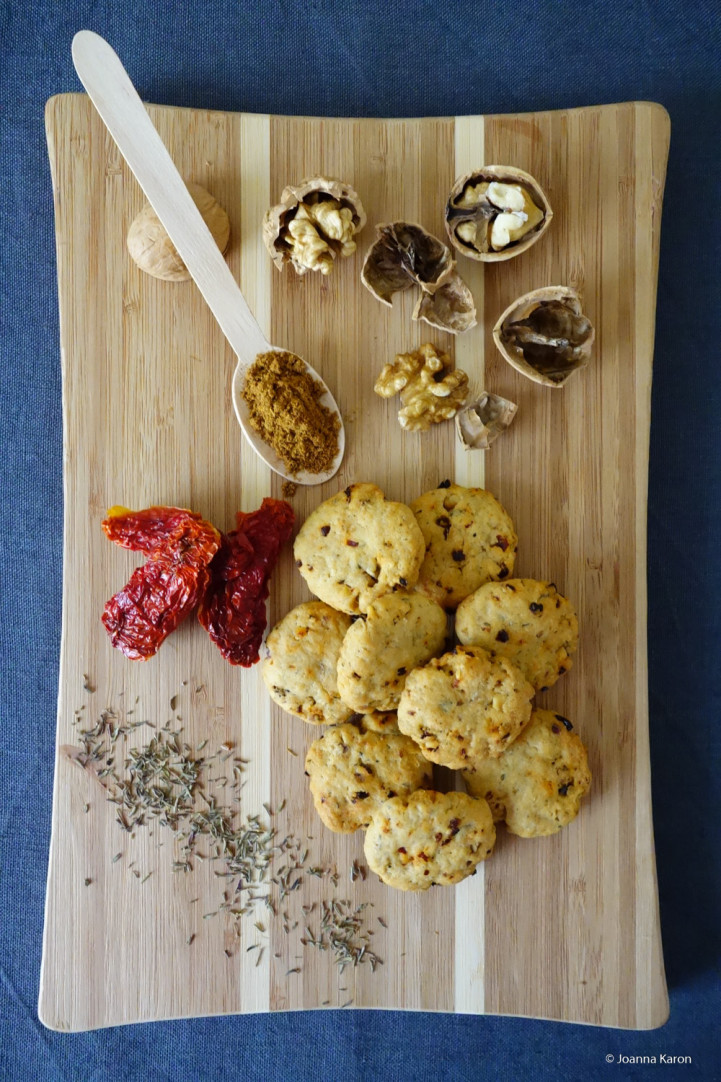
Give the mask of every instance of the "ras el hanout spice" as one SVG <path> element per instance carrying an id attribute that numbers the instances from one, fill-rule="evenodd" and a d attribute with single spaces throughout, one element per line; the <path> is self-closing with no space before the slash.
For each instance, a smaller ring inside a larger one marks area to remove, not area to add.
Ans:
<path id="1" fill-rule="evenodd" d="M 311 377 L 301 359 L 288 351 L 271 351 L 257 356 L 247 373 L 242 396 L 248 407 L 250 424 L 273 449 L 292 475 L 301 472 L 321 473 L 330 467 L 338 451 L 339 421 L 338 416 L 320 402 L 324 389 L 321 383 Z"/>

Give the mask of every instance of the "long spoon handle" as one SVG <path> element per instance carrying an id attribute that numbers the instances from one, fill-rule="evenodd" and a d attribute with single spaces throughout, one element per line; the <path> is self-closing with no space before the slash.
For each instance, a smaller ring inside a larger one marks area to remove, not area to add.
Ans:
<path id="1" fill-rule="evenodd" d="M 225 260 L 201 216 L 118 56 L 102 37 L 85 29 L 77 33 L 72 41 L 72 56 L 77 73 L 98 112 L 163 225 L 238 358 L 245 365 L 250 364 L 257 355 L 270 347 L 251 312 Z"/>

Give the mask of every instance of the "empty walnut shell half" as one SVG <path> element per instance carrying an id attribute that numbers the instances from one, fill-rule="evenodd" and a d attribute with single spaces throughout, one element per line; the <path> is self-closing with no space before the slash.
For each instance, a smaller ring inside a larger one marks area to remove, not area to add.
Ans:
<path id="1" fill-rule="evenodd" d="M 475 402 L 465 406 L 455 415 L 455 422 L 457 431 L 464 450 L 487 449 L 501 433 L 507 429 L 515 417 L 518 408 L 517 404 L 493 393 L 484 391 Z"/>
<path id="2" fill-rule="evenodd" d="M 553 214 L 549 201 L 538 182 L 530 174 L 511 166 L 487 165 L 457 179 L 448 198 L 445 214 L 447 232 L 453 246 L 463 254 L 473 259 L 486 262 L 509 260 L 527 250 L 544 234 L 550 224 Z"/>
<path id="3" fill-rule="evenodd" d="M 348 184 L 334 178 L 317 176 L 302 181 L 298 186 L 289 185 L 282 190 L 280 203 L 266 211 L 263 223 L 263 240 L 276 265 L 281 271 L 288 262 L 300 276 L 312 270 L 327 275 L 332 269 L 335 258 L 351 256 L 356 250 L 355 237 L 366 223 L 366 215 L 357 192 Z"/>
<path id="4" fill-rule="evenodd" d="M 151 204 L 146 203 L 130 225 L 126 242 L 129 253 L 139 268 L 154 277 L 169 281 L 188 281 L 191 276 Z M 224 209 L 206 189 L 194 183 L 187 183 L 187 188 L 221 252 L 226 252 L 230 235 L 230 225 L 228 216 Z"/>
<path id="5" fill-rule="evenodd" d="M 401 221 L 377 226 L 377 239 L 365 256 L 361 274 L 361 281 L 379 301 L 390 306 L 395 293 L 407 290 L 415 286 L 420 287 L 421 294 L 411 317 L 415 320 L 423 320 L 433 326 L 457 334 L 476 325 L 476 309 L 471 292 L 457 271 L 451 250 L 437 238 L 418 225 Z"/>
<path id="6" fill-rule="evenodd" d="M 564 286 L 549 286 L 531 292 L 514 301 L 500 317 L 493 330 L 494 341 L 505 359 L 518 371 L 535 382 L 552 387 L 561 387 L 574 372 L 585 366 L 588 362 L 595 334 L 593 326 L 583 313 L 579 296 L 572 288 Z"/>

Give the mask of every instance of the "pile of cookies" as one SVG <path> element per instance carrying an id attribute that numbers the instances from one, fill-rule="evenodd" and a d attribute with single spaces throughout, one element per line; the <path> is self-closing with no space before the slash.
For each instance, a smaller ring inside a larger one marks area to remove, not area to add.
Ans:
<path id="1" fill-rule="evenodd" d="M 315 806 L 323 822 L 334 832 L 366 830 L 364 850 L 369 865 L 385 883 L 403 890 L 423 890 L 434 884 L 453 884 L 467 877 L 494 850 L 496 821 L 505 820 L 508 830 L 525 838 L 554 833 L 574 818 L 590 782 L 586 750 L 568 720 L 550 710 L 533 709 L 535 692 L 550 688 L 569 667 L 579 638 L 575 610 L 553 583 L 512 578 L 518 539 L 510 516 L 491 493 L 446 482 L 407 505 L 389 500 L 375 484 L 355 483 L 319 505 L 307 518 L 294 542 L 295 564 L 316 599 L 293 608 L 268 635 L 262 673 L 271 697 L 285 710 L 311 724 L 332 726 L 309 748 L 305 765 Z M 439 792 L 433 788 L 432 763 L 461 771 L 467 791 Z"/>

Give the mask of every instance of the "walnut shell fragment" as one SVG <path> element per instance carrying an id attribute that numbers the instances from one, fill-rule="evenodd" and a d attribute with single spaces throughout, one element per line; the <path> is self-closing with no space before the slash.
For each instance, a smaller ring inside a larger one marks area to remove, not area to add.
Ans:
<path id="1" fill-rule="evenodd" d="M 493 338 L 499 350 L 511 366 L 533 381 L 551 387 L 561 387 L 574 372 L 585 366 L 588 362 L 595 334 L 592 324 L 583 314 L 579 295 L 568 286 L 548 286 L 529 293 L 514 301 L 500 317 L 493 330 Z"/>
<path id="2" fill-rule="evenodd" d="M 282 190 L 280 203 L 266 211 L 263 223 L 263 239 L 274 262 L 281 271 L 288 262 L 300 276 L 312 270 L 325 275 L 331 273 L 335 259 L 351 256 L 356 250 L 355 237 L 366 223 L 366 215 L 357 192 L 348 184 L 334 178 L 317 176 L 302 181 L 298 186 L 289 185 Z"/>
<path id="3" fill-rule="evenodd" d="M 424 320 L 433 326 L 457 334 L 476 325 L 476 308 L 471 292 L 457 271 L 451 250 L 437 238 L 418 225 L 401 221 L 376 226 L 378 237 L 366 254 L 361 274 L 361 281 L 379 301 L 390 306 L 394 294 L 418 286 L 422 292 L 411 317 L 415 320 Z"/>
<path id="4" fill-rule="evenodd" d="M 147 201 L 130 226 L 127 238 L 127 248 L 134 261 L 140 269 L 154 277 L 168 281 L 188 281 L 191 276 L 152 206 Z M 230 224 L 228 216 L 224 209 L 206 189 L 194 183 L 187 183 L 187 188 L 219 248 L 223 253 L 227 250 L 230 234 Z"/>
<path id="5" fill-rule="evenodd" d="M 515 417 L 518 408 L 517 404 L 494 393 L 483 391 L 476 402 L 467 405 L 456 414 L 455 421 L 456 427 L 461 443 L 465 450 L 487 449 L 501 433 L 507 429 Z"/>
<path id="6" fill-rule="evenodd" d="M 453 270 L 433 293 L 423 291 L 412 314 L 413 320 L 423 320 L 434 327 L 454 334 L 461 333 L 476 324 L 476 312 L 475 305 L 471 292 L 457 271 Z"/>
<path id="7" fill-rule="evenodd" d="M 511 166 L 487 165 L 457 179 L 448 198 L 445 214 L 447 233 L 454 247 L 469 258 L 486 262 L 507 260 L 524 252 L 540 239 L 550 224 L 553 214 L 549 201 L 540 185 L 530 174 Z"/>

